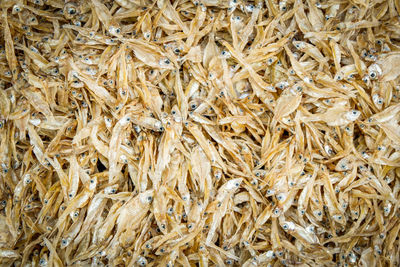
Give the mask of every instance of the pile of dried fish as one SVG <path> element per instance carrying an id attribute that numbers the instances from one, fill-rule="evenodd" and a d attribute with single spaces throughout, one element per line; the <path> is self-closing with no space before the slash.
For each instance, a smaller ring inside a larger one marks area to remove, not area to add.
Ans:
<path id="1" fill-rule="evenodd" d="M 400 266 L 400 123 L 400 0 L 324 0 L 204 1 L 175 0 L 1 0 L 0 40 L 0 265 L 5 266 L 284 266 Z"/>

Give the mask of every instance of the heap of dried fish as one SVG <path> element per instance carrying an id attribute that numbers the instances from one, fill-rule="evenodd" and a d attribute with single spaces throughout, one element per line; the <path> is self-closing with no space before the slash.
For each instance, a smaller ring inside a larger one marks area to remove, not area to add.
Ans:
<path id="1" fill-rule="evenodd" d="M 0 34 L 0 265 L 5 266 L 225 266 L 400 266 L 400 123 L 400 1 L 278 0 L 173 0 L 2 0 L 0 4 L 1 13 Z"/>

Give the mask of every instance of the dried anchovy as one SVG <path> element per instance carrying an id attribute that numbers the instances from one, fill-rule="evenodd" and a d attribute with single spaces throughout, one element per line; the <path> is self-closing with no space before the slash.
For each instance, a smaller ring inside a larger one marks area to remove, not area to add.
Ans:
<path id="1" fill-rule="evenodd" d="M 195 266 L 296 266 L 398 266 L 400 262 L 399 220 L 400 164 L 400 96 L 399 1 L 343 1 L 287 0 L 279 1 L 205 0 L 201 1 L 69 0 L 1 0 L 0 71 L 0 261 L 2 266 Z"/>

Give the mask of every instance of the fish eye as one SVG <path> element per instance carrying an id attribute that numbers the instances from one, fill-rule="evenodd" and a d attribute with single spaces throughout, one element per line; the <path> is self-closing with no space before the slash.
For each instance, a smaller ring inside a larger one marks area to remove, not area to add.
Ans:
<path id="1" fill-rule="evenodd" d="M 152 199 L 152 196 L 148 196 L 147 199 L 149 202 L 152 201 L 153 197 Z"/>
<path id="2" fill-rule="evenodd" d="M 75 212 L 74 215 L 74 217 L 78 217 L 79 213 L 80 212 Z"/>
<path id="3" fill-rule="evenodd" d="M 168 59 L 167 58 L 164 62 L 166 63 L 164 64 L 170 64 L 170 60 Z"/>
<path id="4" fill-rule="evenodd" d="M 68 14 L 72 15 L 76 14 L 76 10 L 73 8 L 69 8 L 68 10 Z"/>
<path id="5" fill-rule="evenodd" d="M 116 34 L 117 32 L 119 34 L 121 31 L 118 27 L 116 30 Z"/>
<path id="6" fill-rule="evenodd" d="M 376 76 L 375 72 L 371 72 L 371 75 L 370 73 L 371 78 L 375 78 Z"/>
<path id="7" fill-rule="evenodd" d="M 384 207 L 384 212 L 386 212 L 386 213 L 390 211 L 388 207 Z"/>

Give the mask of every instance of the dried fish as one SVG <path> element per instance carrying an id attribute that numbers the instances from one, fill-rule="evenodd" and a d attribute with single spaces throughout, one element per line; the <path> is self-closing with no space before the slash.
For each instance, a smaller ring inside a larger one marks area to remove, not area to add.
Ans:
<path id="1" fill-rule="evenodd" d="M 174 1 L 124 0 L 68 0 L 0 1 L 0 266 L 350 266 L 400 266 L 399 218 L 400 180 L 400 90 L 399 1 L 233 0 Z"/>

